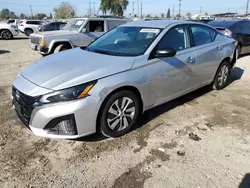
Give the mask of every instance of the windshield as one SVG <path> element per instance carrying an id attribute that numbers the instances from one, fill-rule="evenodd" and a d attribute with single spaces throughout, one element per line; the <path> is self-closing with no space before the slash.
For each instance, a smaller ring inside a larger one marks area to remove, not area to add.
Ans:
<path id="1" fill-rule="evenodd" d="M 85 19 L 75 19 L 71 20 L 61 29 L 65 30 L 78 31 L 84 23 L 85 21 Z"/>
<path id="2" fill-rule="evenodd" d="M 104 35 L 95 41 L 91 44 L 89 46 L 86 50 L 92 51 L 97 53 L 101 53 L 110 55 L 121 56 L 138 56 L 144 54 L 145 52 L 162 30 L 163 29 L 155 28 L 131 27 L 117 27 Z"/>

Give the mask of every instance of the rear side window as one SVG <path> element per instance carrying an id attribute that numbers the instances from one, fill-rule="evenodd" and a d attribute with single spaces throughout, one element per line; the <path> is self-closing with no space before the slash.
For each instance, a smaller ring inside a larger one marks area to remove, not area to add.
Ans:
<path id="1" fill-rule="evenodd" d="M 211 28 L 204 26 L 197 25 L 193 25 L 192 27 L 191 25 L 191 29 L 194 41 L 195 46 L 198 46 L 207 44 L 212 43 L 215 39 L 217 35 L 216 31 Z"/>
<path id="2" fill-rule="evenodd" d="M 112 21 L 114 20 L 109 20 L 108 22 L 107 20 L 108 26 L 108 30 L 110 30 L 116 27 L 117 26 L 121 25 L 127 22 L 125 21 L 121 21 L 119 20 L 115 21 L 117 20 Z"/>
<path id="3" fill-rule="evenodd" d="M 104 21 L 89 21 L 87 25 L 86 26 L 87 31 L 90 32 L 104 32 Z"/>

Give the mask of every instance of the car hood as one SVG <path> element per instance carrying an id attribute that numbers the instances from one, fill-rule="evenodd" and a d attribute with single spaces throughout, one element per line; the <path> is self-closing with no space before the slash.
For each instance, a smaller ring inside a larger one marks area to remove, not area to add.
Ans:
<path id="1" fill-rule="evenodd" d="M 7 28 L 11 27 L 11 25 L 6 23 L 0 23 L 0 27 L 3 28 Z"/>
<path id="2" fill-rule="evenodd" d="M 41 37 L 52 36 L 63 35 L 76 34 L 77 32 L 78 31 L 63 30 L 58 30 L 54 31 L 50 31 L 42 32 L 38 32 L 31 35 L 38 36 L 43 36 Z"/>
<path id="3" fill-rule="evenodd" d="M 76 48 L 48 56 L 37 61 L 25 68 L 21 73 L 21 75 L 31 82 L 37 85 L 45 88 L 54 90 L 58 90 L 78 85 L 102 78 L 111 75 L 131 69 L 135 60 L 135 57 L 124 57 L 112 56 L 86 51 L 80 48 Z"/>

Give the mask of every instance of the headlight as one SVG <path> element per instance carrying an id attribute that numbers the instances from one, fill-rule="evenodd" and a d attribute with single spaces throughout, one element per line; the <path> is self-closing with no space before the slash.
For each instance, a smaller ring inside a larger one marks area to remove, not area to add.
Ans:
<path id="1" fill-rule="evenodd" d="M 61 102 L 69 101 L 83 98 L 89 95 L 88 94 L 88 93 L 91 89 L 96 83 L 97 82 L 92 82 L 90 83 L 81 85 L 66 89 L 58 91 L 44 95 L 40 98 L 39 103 L 40 104 L 45 104 Z"/>

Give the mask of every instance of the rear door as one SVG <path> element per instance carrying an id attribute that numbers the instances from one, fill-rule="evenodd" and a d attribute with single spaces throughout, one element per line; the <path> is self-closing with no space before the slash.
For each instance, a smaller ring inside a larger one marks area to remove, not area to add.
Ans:
<path id="1" fill-rule="evenodd" d="M 92 41 L 101 36 L 105 31 L 105 27 L 104 20 L 89 20 L 84 29 L 86 29 L 86 32 L 80 32 L 78 36 L 79 42 L 79 46 L 85 46 L 89 45 Z"/>
<path id="2" fill-rule="evenodd" d="M 218 66 L 223 58 L 224 53 L 223 52 L 223 47 L 224 47 L 222 42 L 216 39 L 220 34 L 217 33 L 217 31 L 209 27 L 201 25 L 192 24 L 191 26 L 191 30 L 193 41 L 193 48 L 195 52 L 196 60 L 196 70 L 195 72 L 196 76 L 196 80 L 193 81 L 196 83 L 208 83 L 212 80 Z"/>
<path id="3" fill-rule="evenodd" d="M 191 46 L 191 41 L 188 23 L 183 25 L 179 25 L 169 30 L 161 40 L 153 51 L 150 58 L 148 62 L 149 76 L 150 83 L 149 86 L 149 99 L 150 105 L 156 105 L 173 99 L 181 95 L 186 92 L 197 84 L 193 80 L 197 80 L 195 71 L 196 67 L 196 61 L 195 54 Z M 165 49 L 170 48 L 176 50 L 177 54 L 173 57 L 167 58 L 156 58 L 152 55 L 159 49 Z"/>

